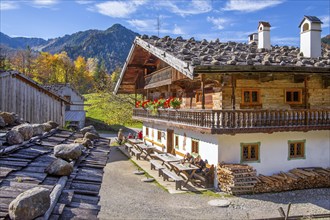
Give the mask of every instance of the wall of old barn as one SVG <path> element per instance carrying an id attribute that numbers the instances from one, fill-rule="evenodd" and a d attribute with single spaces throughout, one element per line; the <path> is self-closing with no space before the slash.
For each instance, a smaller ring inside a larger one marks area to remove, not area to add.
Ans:
<path id="1" fill-rule="evenodd" d="M 63 101 L 52 96 L 46 93 L 41 89 L 37 86 L 33 86 L 26 81 L 9 74 L 3 74 L 0 78 L 0 111 L 14 112 L 18 114 L 20 118 L 31 123 L 42 123 L 46 122 L 50 120 L 54 121 L 58 123 L 62 126 L 64 125 L 64 115 L 65 107 Z"/>

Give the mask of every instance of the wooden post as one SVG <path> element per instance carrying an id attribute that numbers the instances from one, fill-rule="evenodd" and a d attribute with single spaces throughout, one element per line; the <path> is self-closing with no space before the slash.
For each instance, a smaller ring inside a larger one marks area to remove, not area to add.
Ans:
<path id="1" fill-rule="evenodd" d="M 202 98 L 202 109 L 205 109 L 205 87 L 204 78 L 204 74 L 202 74 L 201 77 L 201 84 Z"/>
<path id="2" fill-rule="evenodd" d="M 304 93 L 305 105 L 305 109 L 309 108 L 308 107 L 308 86 L 307 81 L 308 83 L 308 78 L 309 77 L 305 76 L 304 81 Z"/>
<path id="3" fill-rule="evenodd" d="M 169 97 L 171 96 L 171 92 L 170 85 L 168 85 L 168 92 L 167 90 L 168 94 L 168 98 Z M 165 98 L 164 96 L 163 98 Z"/>
<path id="4" fill-rule="evenodd" d="M 231 82 L 232 80 L 231 84 L 232 82 L 232 109 L 235 110 L 235 94 L 236 80 L 234 75 L 231 76 Z M 243 96 L 242 98 L 244 98 Z"/>

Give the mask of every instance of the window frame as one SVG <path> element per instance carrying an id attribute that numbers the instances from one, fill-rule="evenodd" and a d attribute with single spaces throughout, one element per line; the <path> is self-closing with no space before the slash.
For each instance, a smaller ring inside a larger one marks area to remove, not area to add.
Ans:
<path id="1" fill-rule="evenodd" d="M 260 89 L 256 88 L 242 88 L 241 105 L 248 106 L 256 106 L 261 105 L 261 98 Z M 251 101 L 249 102 L 245 102 L 244 95 L 245 92 L 249 92 L 249 97 Z M 252 92 L 257 92 L 257 102 L 252 102 Z"/>
<path id="2" fill-rule="evenodd" d="M 146 130 L 145 136 L 149 137 L 149 128 L 148 127 L 144 128 L 146 129 L 145 132 Z"/>
<path id="3" fill-rule="evenodd" d="M 195 153 L 199 154 L 199 140 L 193 139 L 191 139 L 191 153 Z M 197 152 L 194 151 L 194 147 L 195 149 L 196 147 L 193 143 L 196 143 L 197 144 Z"/>
<path id="4" fill-rule="evenodd" d="M 196 104 L 198 104 L 202 103 L 202 92 L 200 91 L 196 91 L 195 98 L 196 100 Z"/>
<path id="5" fill-rule="evenodd" d="M 305 139 L 303 140 L 289 140 L 288 143 L 288 160 L 293 160 L 306 159 L 306 141 Z M 296 155 L 297 148 L 297 144 L 300 144 L 298 143 L 302 144 L 302 151 L 303 151 L 301 155 Z M 291 148 L 291 144 L 294 144 L 294 149 L 295 155 L 291 156 L 290 151 L 291 153 L 290 148 Z"/>
<path id="6" fill-rule="evenodd" d="M 174 135 L 174 145 L 175 149 L 179 149 L 179 135 Z"/>
<path id="7" fill-rule="evenodd" d="M 254 142 L 252 143 L 241 143 L 240 146 L 240 162 L 243 163 L 260 163 L 260 147 L 261 143 L 259 142 Z M 243 156 L 243 151 L 246 146 L 248 147 L 248 151 L 250 151 L 247 153 L 251 155 L 251 152 L 252 146 L 256 146 L 257 148 L 257 152 L 256 154 L 257 158 L 252 158 L 254 159 L 248 158 L 250 159 L 245 159 Z"/>
<path id="8" fill-rule="evenodd" d="M 162 135 L 162 131 L 158 130 L 157 131 L 157 141 L 161 142 Z"/>
<path id="9" fill-rule="evenodd" d="M 285 103 L 288 104 L 301 104 L 303 103 L 302 90 L 303 89 L 297 88 L 293 88 L 291 89 L 285 89 L 285 95 L 284 93 Z M 291 95 L 290 95 L 293 100 L 294 97 L 294 92 L 298 92 L 299 100 L 300 101 L 287 101 L 287 93 L 291 93 Z"/>

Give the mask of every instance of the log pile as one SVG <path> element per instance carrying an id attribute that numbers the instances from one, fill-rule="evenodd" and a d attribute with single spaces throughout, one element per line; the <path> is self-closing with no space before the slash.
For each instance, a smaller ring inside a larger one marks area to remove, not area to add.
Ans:
<path id="1" fill-rule="evenodd" d="M 220 189 L 225 192 L 236 195 L 253 193 L 255 184 L 257 182 L 256 178 L 256 171 L 251 166 L 242 164 L 220 164 L 219 163 L 217 172 L 218 176 L 218 180 Z"/>
<path id="2" fill-rule="evenodd" d="M 304 189 L 311 188 L 315 188 L 330 187 L 330 168 L 297 168 L 285 173 L 283 172 L 271 176 L 267 176 L 259 175 L 257 178 L 257 183 L 255 184 L 254 191 L 256 193 L 275 192 L 279 192 L 283 191 Z"/>

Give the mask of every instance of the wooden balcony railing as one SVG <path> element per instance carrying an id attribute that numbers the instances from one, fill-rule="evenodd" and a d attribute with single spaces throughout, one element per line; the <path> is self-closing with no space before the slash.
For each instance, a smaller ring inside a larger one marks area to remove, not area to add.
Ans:
<path id="1" fill-rule="evenodd" d="M 171 66 L 158 70 L 154 72 L 149 75 L 145 76 L 145 89 L 148 88 L 159 87 L 157 86 L 171 84 L 172 70 Z"/>
<path id="2" fill-rule="evenodd" d="M 266 132 L 266 133 L 278 131 L 297 131 L 320 130 L 326 130 L 330 129 L 330 109 L 315 109 L 293 110 L 185 110 L 159 109 L 157 114 L 152 114 L 151 111 L 139 108 L 133 109 L 133 118 L 144 121 L 166 123 L 169 125 L 181 127 L 192 126 L 197 129 L 207 131 L 211 133 L 247 133 Z"/>

